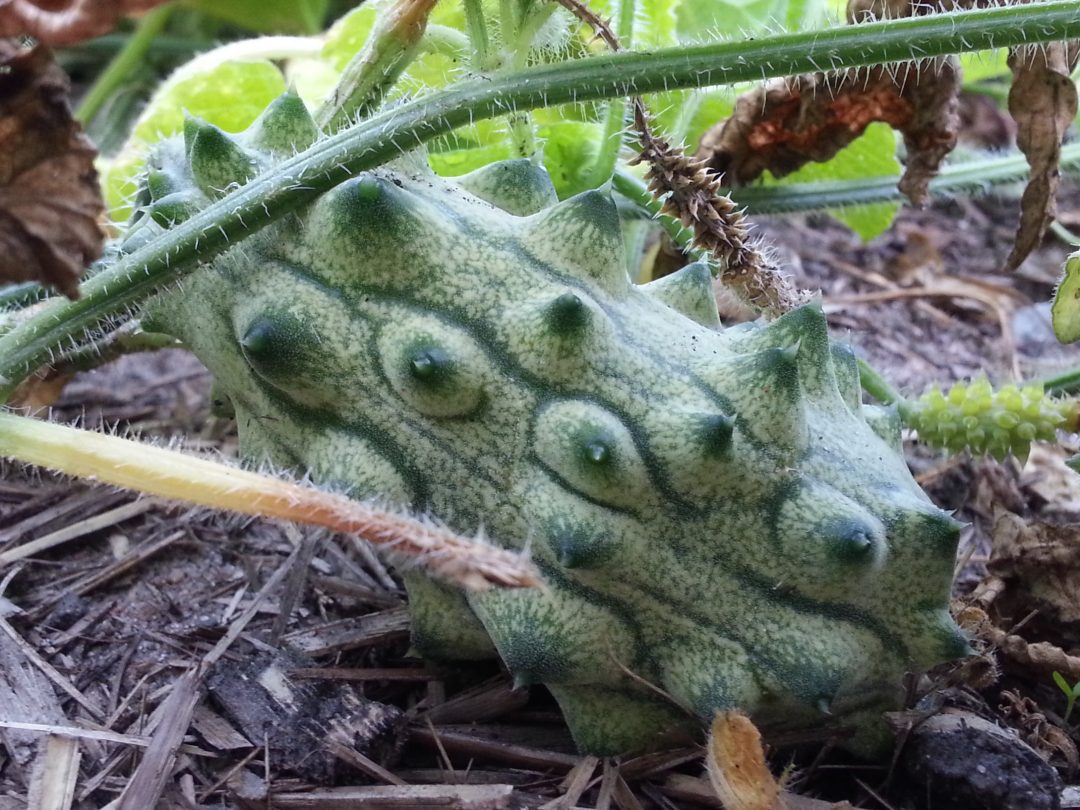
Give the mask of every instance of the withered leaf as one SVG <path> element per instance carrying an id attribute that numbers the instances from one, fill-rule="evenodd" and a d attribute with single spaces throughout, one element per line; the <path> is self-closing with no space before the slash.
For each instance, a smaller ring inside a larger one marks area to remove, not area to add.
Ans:
<path id="1" fill-rule="evenodd" d="M 167 0 L 0 0 L 0 37 L 31 36 L 43 43 L 54 46 L 69 45 L 110 32 L 119 18 L 160 5 Z"/>
<path id="2" fill-rule="evenodd" d="M 1006 588 L 995 603 L 996 611 L 1008 610 L 1013 615 L 1026 615 L 1034 610 L 1038 612 L 1037 620 L 1055 623 L 1055 637 L 1074 644 L 1080 635 L 1080 547 L 1080 523 L 1060 520 L 1049 522 L 1023 518 L 998 506 L 994 514 L 992 555 L 988 564 L 988 571 L 1006 582 Z"/>
<path id="3" fill-rule="evenodd" d="M 1080 54 L 1080 42 L 1054 43 L 1038 48 L 1018 48 L 1010 52 L 1008 62 L 1013 74 L 1013 80 L 1008 99 L 1009 110 L 1017 125 L 1017 144 L 1027 157 L 1030 167 L 1029 180 L 1022 197 L 1020 220 L 1013 247 L 1005 263 L 1006 271 L 1015 270 L 1038 245 L 1056 213 L 1056 194 L 1059 183 L 1059 168 L 1061 145 L 1065 132 L 1077 113 L 1077 89 L 1070 76 Z"/>
<path id="4" fill-rule="evenodd" d="M 101 253 L 104 236 L 99 220 L 105 210 L 93 164 L 96 151 L 72 117 L 67 101 L 69 86 L 66 76 L 54 63 L 46 47 L 20 48 L 12 41 L 0 39 L 0 281 L 36 281 L 53 286 L 70 297 L 77 297 L 79 276 L 86 265 Z"/>
<path id="5" fill-rule="evenodd" d="M 903 133 L 908 152 L 907 165 L 899 187 L 916 205 L 926 200 L 929 181 L 955 144 L 959 122 L 958 106 L 961 72 L 956 59 L 946 58 L 918 65 L 906 64 L 894 69 L 874 68 L 869 71 L 823 72 L 772 82 L 738 98 L 733 115 L 705 134 L 698 154 L 732 186 L 746 185 L 767 170 L 779 177 L 791 173 L 809 162 L 825 162 L 861 135 L 870 123 L 884 122 Z"/>

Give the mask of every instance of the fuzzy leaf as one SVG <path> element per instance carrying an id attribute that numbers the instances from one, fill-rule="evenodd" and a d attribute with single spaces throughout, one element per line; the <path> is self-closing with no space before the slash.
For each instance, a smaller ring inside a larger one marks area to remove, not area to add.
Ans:
<path id="1" fill-rule="evenodd" d="M 1056 193 L 1059 183 L 1059 166 L 1061 145 L 1065 132 L 1077 114 L 1078 103 L 1077 88 L 1070 75 L 1080 55 L 1080 43 L 1053 43 L 1037 49 L 1015 49 L 1010 53 L 1009 64 L 1014 77 L 1009 96 L 1009 110 L 1017 124 L 1017 144 L 1027 157 L 1031 168 L 1029 180 L 1022 197 L 1020 221 L 1014 244 L 1005 264 L 1006 271 L 1015 270 L 1038 245 L 1056 213 Z"/>
<path id="2" fill-rule="evenodd" d="M 72 117 L 67 101 L 69 86 L 66 76 L 53 62 L 47 48 L 20 49 L 9 40 L 0 40 L 0 251 L 0 281 L 35 281 L 52 286 L 72 298 L 78 297 L 78 285 L 83 269 L 102 252 L 104 234 L 98 220 L 104 208 L 93 164 L 96 151 Z"/>
<path id="3" fill-rule="evenodd" d="M 1080 340 L 1080 251 L 1069 256 L 1065 264 L 1064 275 L 1056 291 L 1052 307 L 1052 324 L 1057 339 L 1062 343 L 1070 343 Z"/>

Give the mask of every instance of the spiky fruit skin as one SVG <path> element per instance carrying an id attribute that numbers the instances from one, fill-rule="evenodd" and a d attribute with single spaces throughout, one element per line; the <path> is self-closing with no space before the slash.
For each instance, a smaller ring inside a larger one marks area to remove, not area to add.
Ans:
<path id="1" fill-rule="evenodd" d="M 312 473 L 317 481 L 436 515 L 465 534 L 479 529 L 506 547 L 529 548 L 548 585 L 543 589 L 467 593 L 408 574 L 416 648 L 441 660 L 500 656 L 519 684 L 545 683 L 559 701 L 580 748 L 600 755 L 652 745 L 663 731 L 738 706 L 765 723 L 816 725 L 824 712 L 860 719 L 853 747 L 869 746 L 879 728 L 869 720 L 898 701 L 902 673 L 961 655 L 966 643 L 946 610 L 958 527 L 917 488 L 899 452 L 896 421 L 862 406 L 851 352 L 830 343 L 821 309 L 809 305 L 762 327 L 720 329 L 706 272 L 696 265 L 656 285 L 636 288 L 626 280 L 617 212 L 608 194 L 592 192 L 558 203 L 543 171 L 519 160 L 451 181 L 404 164 L 359 175 L 214 260 L 153 306 L 154 325 L 181 337 L 210 368 L 234 407 L 245 456 Z M 170 176 L 191 177 L 182 148 L 161 150 Z M 235 140 L 252 153 L 250 137 Z"/>

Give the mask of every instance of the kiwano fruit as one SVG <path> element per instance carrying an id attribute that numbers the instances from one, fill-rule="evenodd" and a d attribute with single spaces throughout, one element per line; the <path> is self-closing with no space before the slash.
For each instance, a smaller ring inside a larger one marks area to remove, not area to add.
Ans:
<path id="1" fill-rule="evenodd" d="M 898 423 L 888 412 L 862 405 L 857 367 L 849 348 L 830 342 L 821 308 L 812 303 L 771 322 L 724 330 L 718 320 L 708 270 L 698 263 L 642 287 L 628 281 L 617 210 L 608 193 L 593 191 L 559 202 L 544 171 L 525 159 L 496 164 L 456 179 L 439 178 L 421 161 L 402 160 L 351 179 L 209 262 L 150 306 L 148 325 L 180 337 L 214 373 L 219 391 L 233 403 L 244 457 L 308 473 L 319 483 L 436 516 L 462 533 L 482 531 L 504 546 L 529 549 L 547 584 L 543 589 L 469 592 L 406 572 L 415 649 L 436 660 L 501 658 L 518 684 L 543 684 L 554 694 L 582 751 L 608 755 L 653 744 L 661 733 L 724 708 L 741 707 L 761 723 L 805 727 L 839 714 L 860 729 L 848 745 L 866 750 L 880 737 L 879 712 L 898 704 L 902 673 L 964 654 L 967 643 L 946 610 L 959 527 L 920 492 L 900 455 Z M 134 245 L 251 178 L 260 168 L 311 143 L 319 134 L 297 98 L 285 95 L 245 133 L 234 136 L 195 121 L 151 158 L 127 241 Z"/>

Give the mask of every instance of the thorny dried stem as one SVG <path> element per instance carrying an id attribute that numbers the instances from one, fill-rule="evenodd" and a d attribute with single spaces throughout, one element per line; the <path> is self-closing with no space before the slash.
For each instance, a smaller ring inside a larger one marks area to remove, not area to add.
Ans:
<path id="1" fill-rule="evenodd" d="M 652 133 L 647 107 L 638 95 L 631 99 L 641 152 L 631 163 L 647 163 L 650 167 L 646 175 L 650 191 L 663 203 L 662 212 L 678 220 L 694 233 L 694 246 L 716 259 L 720 266 L 719 279 L 742 299 L 757 309 L 774 316 L 790 311 L 806 301 L 806 295 L 795 289 L 788 278 L 774 266 L 752 240 L 745 219 L 732 200 L 720 191 L 720 178 L 711 172 L 703 161 L 696 160 Z M 609 24 L 578 0 L 554 0 L 592 28 L 614 52 L 622 49 L 619 40 Z"/>
<path id="2" fill-rule="evenodd" d="M 653 194 L 663 202 L 662 212 L 676 218 L 694 233 L 694 245 L 716 259 L 720 263 L 719 280 L 749 304 L 773 317 L 792 310 L 807 300 L 807 296 L 793 287 L 790 281 L 751 240 L 745 219 L 732 200 L 720 192 L 720 179 L 707 168 L 705 164 L 651 134 L 644 105 L 635 99 L 635 123 L 640 133 L 642 152 L 634 162 L 647 162 L 650 166 L 646 179 Z"/>

